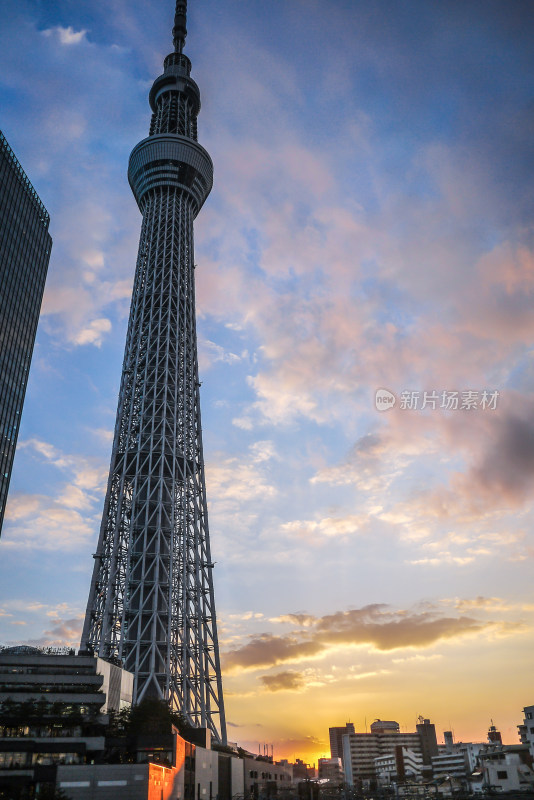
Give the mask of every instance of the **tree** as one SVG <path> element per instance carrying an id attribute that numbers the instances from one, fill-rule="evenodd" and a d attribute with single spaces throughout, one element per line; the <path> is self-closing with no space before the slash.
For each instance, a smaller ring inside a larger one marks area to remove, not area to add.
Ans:
<path id="1" fill-rule="evenodd" d="M 46 783 L 41 785 L 39 792 L 36 796 L 36 800 L 72 800 L 61 788 L 57 787 L 53 784 Z"/>
<path id="2" fill-rule="evenodd" d="M 146 698 L 137 705 L 126 708 L 112 715 L 109 731 L 113 735 L 121 735 L 132 736 L 142 734 L 170 734 L 173 724 L 181 733 L 188 728 L 187 724 L 183 716 L 179 713 L 171 710 L 165 701 L 154 698 Z"/>

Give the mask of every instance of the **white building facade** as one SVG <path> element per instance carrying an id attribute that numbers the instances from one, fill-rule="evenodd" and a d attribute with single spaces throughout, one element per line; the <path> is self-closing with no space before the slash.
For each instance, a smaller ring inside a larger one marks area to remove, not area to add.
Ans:
<path id="1" fill-rule="evenodd" d="M 526 707 L 523 709 L 524 719 L 523 724 L 518 726 L 521 743 L 528 745 L 530 754 L 534 759 L 534 704 Z"/>
<path id="2" fill-rule="evenodd" d="M 378 784 L 383 786 L 397 783 L 402 780 L 413 782 L 421 778 L 423 766 L 423 760 L 421 755 L 405 747 L 397 747 L 395 752 L 379 757 L 375 759 L 375 767 Z"/>
<path id="3" fill-rule="evenodd" d="M 384 756 L 394 756 L 396 747 L 403 747 L 422 757 L 421 741 L 418 733 L 398 733 L 393 731 L 388 733 L 364 733 L 348 734 L 343 737 L 343 763 L 346 783 L 351 787 L 360 784 L 367 785 L 377 780 L 375 759 Z"/>

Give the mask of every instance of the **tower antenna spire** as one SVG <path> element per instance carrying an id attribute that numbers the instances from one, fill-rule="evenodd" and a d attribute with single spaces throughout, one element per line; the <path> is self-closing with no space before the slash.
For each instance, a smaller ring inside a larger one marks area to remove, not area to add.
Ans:
<path id="1" fill-rule="evenodd" d="M 187 33 L 186 23 L 187 7 L 187 0 L 177 0 L 175 14 L 173 32 L 173 36 L 174 52 L 178 53 L 182 53 Z"/>

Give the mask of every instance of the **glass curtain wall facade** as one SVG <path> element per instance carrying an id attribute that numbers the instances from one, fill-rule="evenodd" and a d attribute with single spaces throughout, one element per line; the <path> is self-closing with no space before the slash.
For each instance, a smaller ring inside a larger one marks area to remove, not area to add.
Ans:
<path id="1" fill-rule="evenodd" d="M 24 400 L 52 243 L 48 229 L 49 215 L 1 131 L 0 132 L 0 534 L 2 526 Z"/>

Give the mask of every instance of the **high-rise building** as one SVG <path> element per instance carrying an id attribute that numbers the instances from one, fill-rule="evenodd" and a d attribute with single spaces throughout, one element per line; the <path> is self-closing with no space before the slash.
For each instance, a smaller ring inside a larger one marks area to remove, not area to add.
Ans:
<path id="1" fill-rule="evenodd" d="M 52 240 L 48 231 L 49 215 L 4 136 L 0 130 L 0 533 L 2 526 L 30 366 L 52 244 Z"/>
<path id="2" fill-rule="evenodd" d="M 422 759 L 422 751 L 420 735 L 416 732 L 410 733 L 401 733 L 397 722 L 376 720 L 371 726 L 371 733 L 349 733 L 343 737 L 343 763 L 346 782 L 351 786 L 367 782 L 370 786 L 377 778 L 375 759 L 388 755 L 394 755 L 397 747 L 407 748 Z"/>
<path id="3" fill-rule="evenodd" d="M 174 51 L 164 59 L 164 73 L 155 80 L 149 95 L 152 117 L 149 134 L 131 153 L 128 172 L 129 181 L 143 218 L 123 366 L 109 478 L 82 639 L 82 648 L 123 666 L 135 675 L 134 702 L 150 696 L 164 699 L 194 726 L 209 728 L 217 740 L 225 741 L 226 737 L 213 586 L 202 445 L 195 312 L 193 222 L 212 188 L 213 168 L 209 154 L 197 143 L 197 117 L 200 107 L 199 89 L 190 76 L 191 62 L 183 52 L 186 33 L 186 2 L 177 1 L 173 33 Z"/>
<path id="4" fill-rule="evenodd" d="M 420 716 L 418 719 L 418 723 L 416 726 L 416 730 L 419 734 L 421 741 L 423 764 L 427 766 L 431 765 L 431 761 L 432 757 L 437 756 L 439 751 L 438 749 L 435 725 L 431 723 L 429 719 Z"/>
<path id="5" fill-rule="evenodd" d="M 344 727 L 339 726 L 329 727 L 329 734 L 331 758 L 339 758 L 343 763 L 343 736 L 350 733 L 355 733 L 354 723 L 347 722 Z"/>

